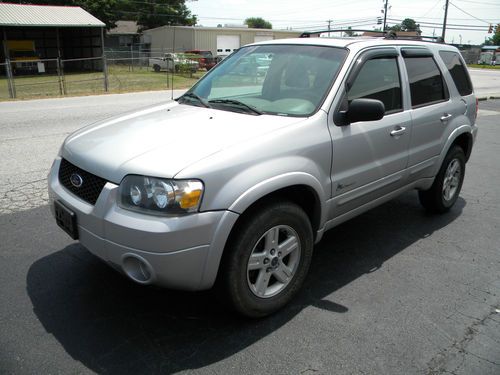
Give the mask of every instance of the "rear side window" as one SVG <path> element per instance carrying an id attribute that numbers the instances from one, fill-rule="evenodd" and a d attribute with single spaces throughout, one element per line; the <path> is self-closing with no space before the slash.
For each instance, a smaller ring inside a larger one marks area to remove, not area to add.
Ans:
<path id="1" fill-rule="evenodd" d="M 448 99 L 448 93 L 441 73 L 436 63 L 433 58 L 427 56 L 423 57 L 417 56 L 419 57 L 405 57 L 404 59 L 408 74 L 411 95 L 412 107 L 418 107 L 427 105 L 446 100 Z"/>
<path id="2" fill-rule="evenodd" d="M 461 96 L 464 96 L 472 94 L 472 85 L 468 74 L 464 65 L 463 65 L 458 53 L 449 51 L 440 51 L 439 53 L 445 64 Z"/>
<path id="3" fill-rule="evenodd" d="M 349 102 L 354 99 L 363 98 L 376 99 L 382 101 L 385 106 L 386 113 L 394 112 L 402 110 L 401 87 L 398 66 L 396 58 L 379 58 L 367 61 L 360 70 L 353 84 L 348 93 L 348 98 Z"/>

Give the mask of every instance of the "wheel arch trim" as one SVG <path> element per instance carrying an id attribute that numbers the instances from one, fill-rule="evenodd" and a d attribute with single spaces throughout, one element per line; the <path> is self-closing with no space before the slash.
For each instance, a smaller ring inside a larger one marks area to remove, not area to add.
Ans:
<path id="1" fill-rule="evenodd" d="M 320 229 L 326 221 L 326 205 L 327 197 L 321 184 L 318 179 L 308 173 L 300 172 L 289 172 L 265 180 L 251 187 L 244 192 L 230 205 L 229 210 L 239 213 L 242 213 L 255 202 L 262 198 L 279 190 L 295 186 L 304 186 L 310 188 L 315 195 L 319 203 L 320 214 L 319 227 Z"/>
<path id="2" fill-rule="evenodd" d="M 213 286 L 217 277 L 223 253 L 229 236 L 241 214 L 253 204 L 259 200 L 279 190 L 295 186 L 302 186 L 309 187 L 316 195 L 319 203 L 320 215 L 319 225 L 315 237 L 321 236 L 323 232 L 322 229 L 326 221 L 326 196 L 320 183 L 316 178 L 309 174 L 301 172 L 290 172 L 264 180 L 250 188 L 240 195 L 230 206 L 223 216 L 217 228 L 212 241 L 205 266 L 201 283 L 199 289 L 207 289 Z"/>
<path id="3" fill-rule="evenodd" d="M 467 124 L 465 124 L 458 127 L 451 132 L 446 141 L 439 156 L 439 160 L 435 167 L 434 174 L 435 175 L 437 174 L 445 158 L 451 147 L 459 137 L 465 134 L 467 135 L 469 144 L 469 148 L 468 155 L 465 151 L 466 157 L 466 161 L 470 154 L 472 146 L 474 139 L 473 134 L 473 130 L 471 126 Z"/>

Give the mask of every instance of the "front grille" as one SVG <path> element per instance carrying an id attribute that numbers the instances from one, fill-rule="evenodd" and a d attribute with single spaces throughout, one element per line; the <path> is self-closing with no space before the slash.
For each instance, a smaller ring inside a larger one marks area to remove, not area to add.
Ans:
<path id="1" fill-rule="evenodd" d="M 107 181 L 101 178 L 83 170 L 77 167 L 66 160 L 62 158 L 59 170 L 59 181 L 64 187 L 83 200 L 95 206 L 95 204 L 103 188 Z M 75 186 L 71 181 L 71 176 L 76 174 L 76 175 L 80 176 L 82 182 L 80 187 Z"/>

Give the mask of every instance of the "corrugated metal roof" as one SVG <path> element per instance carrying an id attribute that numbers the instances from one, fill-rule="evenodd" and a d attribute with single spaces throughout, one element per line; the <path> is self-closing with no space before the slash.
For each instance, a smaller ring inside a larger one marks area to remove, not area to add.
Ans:
<path id="1" fill-rule="evenodd" d="M 98 19 L 79 7 L 62 6 L 26 5 L 0 3 L 0 26 L 30 26 L 39 27 L 43 26 L 50 27 L 103 27 L 106 25 Z"/>

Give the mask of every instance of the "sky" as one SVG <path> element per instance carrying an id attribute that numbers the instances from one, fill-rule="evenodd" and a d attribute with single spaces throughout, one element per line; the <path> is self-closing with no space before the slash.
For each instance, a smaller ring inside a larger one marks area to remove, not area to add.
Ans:
<path id="1" fill-rule="evenodd" d="M 354 28 L 366 29 L 370 30 L 377 26 L 376 21 L 377 17 L 383 17 L 382 11 L 385 0 L 226 0 L 186 0 L 186 4 L 193 14 L 197 16 L 199 25 L 208 26 L 243 24 L 244 20 L 249 17 L 261 17 L 272 23 L 274 29 L 315 30 L 327 29 L 329 19 L 333 28 L 346 28 L 350 25 Z M 489 24 L 495 25 L 500 23 L 500 0 L 454 0 L 449 2 L 447 26 L 445 39 L 447 43 L 480 44 L 493 35 L 487 33 Z M 444 15 L 444 7 L 446 0 L 389 0 L 388 25 L 395 25 L 405 18 L 412 18 L 420 25 L 424 35 L 441 35 Z M 464 30 L 468 28 L 474 30 Z"/>

